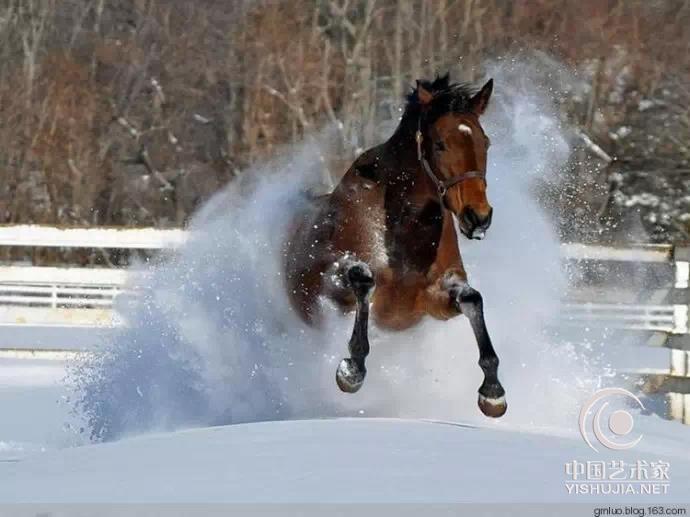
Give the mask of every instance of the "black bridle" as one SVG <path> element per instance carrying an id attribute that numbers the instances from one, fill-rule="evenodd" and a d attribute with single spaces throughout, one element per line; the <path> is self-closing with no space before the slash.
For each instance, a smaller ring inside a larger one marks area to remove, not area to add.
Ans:
<path id="1" fill-rule="evenodd" d="M 422 117 L 420 116 L 418 123 L 418 128 L 415 137 L 417 145 L 417 151 L 418 159 L 424 170 L 436 187 L 442 206 L 444 205 L 444 198 L 449 188 L 463 181 L 474 178 L 482 178 L 486 183 L 486 171 L 472 170 L 447 178 L 442 179 L 434 173 L 428 161 L 424 156 L 422 145 L 423 137 L 421 129 Z"/>

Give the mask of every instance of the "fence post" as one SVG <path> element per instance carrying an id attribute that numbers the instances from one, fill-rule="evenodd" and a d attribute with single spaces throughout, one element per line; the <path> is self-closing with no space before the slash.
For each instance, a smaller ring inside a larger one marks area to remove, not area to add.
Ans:
<path id="1" fill-rule="evenodd" d="M 675 261 L 674 265 L 675 279 L 675 288 L 680 289 L 686 289 L 689 287 L 690 275 L 690 262 L 686 261 Z"/>
<path id="2" fill-rule="evenodd" d="M 687 406 L 686 401 L 686 395 L 678 393 L 668 393 L 669 409 L 669 418 L 685 422 L 689 415 L 686 410 Z M 676 376 L 687 376 L 688 370 L 688 354 L 683 350 L 670 349 L 670 374 Z"/>
<path id="3" fill-rule="evenodd" d="M 675 303 L 683 303 L 686 309 L 690 306 L 690 247 L 686 246 L 674 246 L 673 252 L 674 274 L 675 278 L 674 287 L 678 290 L 673 298 Z M 685 424 L 690 424 L 690 394 L 668 393 L 670 417 L 681 421 Z M 690 375 L 690 354 L 685 350 L 671 349 L 670 365 L 671 375 L 686 377 Z M 686 327 L 684 334 L 690 333 Z"/>

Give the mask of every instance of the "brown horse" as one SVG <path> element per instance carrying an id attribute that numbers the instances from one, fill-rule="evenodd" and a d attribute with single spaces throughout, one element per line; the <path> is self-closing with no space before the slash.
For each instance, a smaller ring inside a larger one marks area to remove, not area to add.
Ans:
<path id="1" fill-rule="evenodd" d="M 479 389 L 479 407 L 486 416 L 501 417 L 507 409 L 504 390 L 497 377 L 498 360 L 485 325 L 481 294 L 469 286 L 460 254 L 454 219 L 466 238 L 481 239 L 491 222 L 492 209 L 486 198 L 486 170 L 489 141 L 479 121 L 489 102 L 493 86 L 491 79 L 476 94 L 468 85 L 450 83 L 447 75 L 431 81 L 419 81 L 407 100 L 407 106 L 398 128 L 388 141 L 364 152 L 353 164 L 332 193 L 312 200 L 308 209 L 297 219 L 286 243 L 286 282 L 291 303 L 307 323 L 316 324 L 319 320 L 319 298 L 326 295 L 345 311 L 356 310 L 354 329 L 349 344 L 350 357 L 342 360 L 337 368 L 336 381 L 342 391 L 354 393 L 362 386 L 366 374 L 365 359 L 369 352 L 367 331 L 370 307 L 375 322 L 381 329 L 402 330 L 415 326 L 426 314 L 443 321 L 463 313 L 468 317 L 477 341 L 484 380 Z"/>

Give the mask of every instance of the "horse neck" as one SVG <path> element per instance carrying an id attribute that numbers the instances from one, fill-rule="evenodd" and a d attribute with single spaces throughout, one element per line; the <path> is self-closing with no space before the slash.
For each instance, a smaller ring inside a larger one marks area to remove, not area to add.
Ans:
<path id="1" fill-rule="evenodd" d="M 395 189 L 402 188 L 409 192 L 419 189 L 428 190 L 430 197 L 434 196 L 435 192 L 426 175 L 418 158 L 416 143 L 416 135 L 417 127 L 413 120 L 402 122 L 387 142 L 383 146 L 383 154 L 388 158 L 389 168 L 389 173 L 387 177 L 387 187 Z"/>

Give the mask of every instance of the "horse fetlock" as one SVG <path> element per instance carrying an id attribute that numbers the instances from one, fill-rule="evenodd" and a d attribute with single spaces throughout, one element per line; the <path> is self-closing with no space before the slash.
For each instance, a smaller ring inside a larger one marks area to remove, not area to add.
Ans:
<path id="1" fill-rule="evenodd" d="M 368 339 L 367 332 L 358 326 L 355 327 L 353 335 L 348 344 L 348 350 L 351 356 L 362 363 L 362 369 L 364 366 L 364 360 L 370 352 L 370 345 Z"/>
<path id="2" fill-rule="evenodd" d="M 360 389 L 364 381 L 366 374 L 366 368 L 363 360 L 359 360 L 351 358 L 344 358 L 339 364 L 336 373 L 336 382 L 341 391 L 348 393 L 355 393 Z"/>
<path id="3" fill-rule="evenodd" d="M 478 363 L 483 372 L 496 372 L 498 368 L 500 362 L 498 357 L 494 355 L 495 356 L 480 357 Z"/>
<path id="4" fill-rule="evenodd" d="M 480 387 L 478 391 L 480 395 L 486 398 L 491 399 L 497 399 L 505 396 L 505 391 L 501 384 L 497 380 L 493 381 L 494 382 L 485 380 Z"/>

